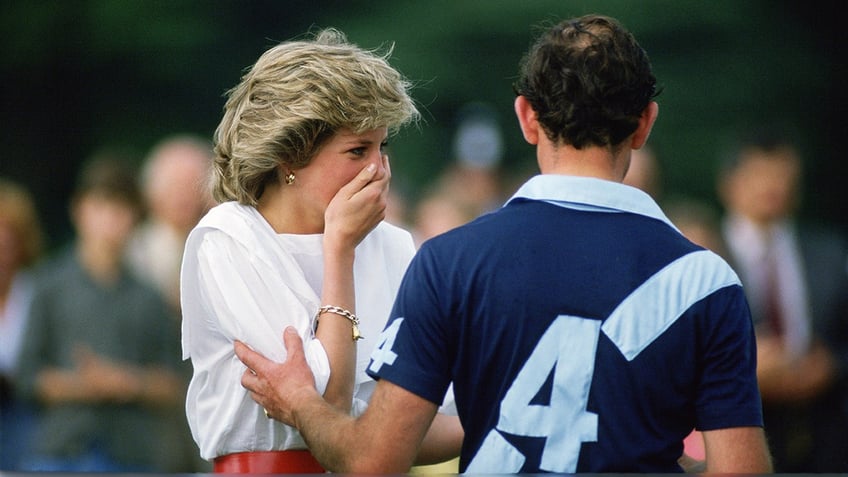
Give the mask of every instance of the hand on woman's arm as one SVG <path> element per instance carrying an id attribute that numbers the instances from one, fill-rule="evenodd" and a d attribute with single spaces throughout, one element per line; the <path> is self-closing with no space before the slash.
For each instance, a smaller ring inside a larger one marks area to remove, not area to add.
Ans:
<path id="1" fill-rule="evenodd" d="M 283 333 L 288 356 L 284 363 L 275 363 L 237 341 L 234 346 L 236 355 L 248 368 L 242 376 L 241 383 L 250 393 L 252 399 L 269 412 L 272 417 L 298 429 L 315 457 L 330 472 L 369 474 L 407 473 L 438 410 L 436 405 L 386 380 L 378 382 L 368 408 L 360 418 L 353 418 L 328 405 L 318 394 L 314 385 L 314 378 L 304 359 L 303 344 L 295 329 L 289 328 Z"/>

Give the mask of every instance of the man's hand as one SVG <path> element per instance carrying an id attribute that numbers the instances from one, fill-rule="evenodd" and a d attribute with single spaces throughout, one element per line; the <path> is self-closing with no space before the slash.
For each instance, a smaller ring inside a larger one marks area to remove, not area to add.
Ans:
<path id="1" fill-rule="evenodd" d="M 144 387 L 143 373 L 141 369 L 132 367 L 96 353 L 89 347 L 84 345 L 78 345 L 74 351 L 75 371 L 78 384 L 94 402 L 130 402 L 138 399 L 143 395 Z"/>
<path id="2" fill-rule="evenodd" d="M 297 428 L 293 413 L 301 399 L 314 398 L 318 394 L 314 382 L 314 377 L 306 362 L 303 349 L 303 343 L 294 327 L 287 327 L 282 336 L 288 353 L 284 363 L 277 363 L 254 351 L 240 341 L 236 341 L 234 346 L 236 355 L 248 368 L 242 376 L 241 383 L 251 394 L 252 399 L 265 409 L 268 416 Z"/>
<path id="3" fill-rule="evenodd" d="M 360 474 L 406 473 L 410 468 L 427 431 L 436 414 L 437 405 L 387 380 L 378 381 L 368 407 L 362 416 L 355 418 L 328 404 L 318 393 L 314 385 L 314 378 L 305 360 L 302 341 L 293 327 L 287 327 L 283 337 L 288 355 L 284 363 L 276 363 L 253 351 L 241 342 L 235 341 L 235 354 L 248 368 L 243 375 L 241 382 L 255 401 L 265 408 L 271 417 L 298 429 L 312 453 L 324 468 L 332 472 Z M 440 431 L 441 437 L 430 455 L 452 457 L 458 453 L 461 440 L 461 427 L 456 419 L 454 428 Z"/>
<path id="4" fill-rule="evenodd" d="M 806 352 L 799 356 L 790 356 L 782 342 L 778 338 L 766 337 L 757 337 L 757 375 L 760 392 L 764 401 L 774 403 L 800 403 L 819 396 L 831 386 L 836 367 L 833 355 L 820 341 L 813 341 Z"/>
<path id="5" fill-rule="evenodd" d="M 173 372 L 163 367 L 155 366 L 142 367 L 121 362 L 97 353 L 87 345 L 78 345 L 73 351 L 74 366 L 70 368 L 49 367 L 40 371 L 37 382 L 39 396 L 45 403 L 52 404 L 71 402 L 98 403 L 120 403 L 141 402 L 159 405 L 170 405 L 179 402 L 182 391 L 182 380 Z"/>

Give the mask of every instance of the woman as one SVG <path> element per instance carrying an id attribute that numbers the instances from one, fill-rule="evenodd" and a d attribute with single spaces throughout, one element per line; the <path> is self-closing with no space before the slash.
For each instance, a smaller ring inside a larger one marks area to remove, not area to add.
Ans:
<path id="1" fill-rule="evenodd" d="M 390 176 L 388 157 L 382 152 L 389 134 L 419 115 L 408 94 L 409 84 L 383 57 L 349 44 L 341 33 L 333 29 L 319 32 L 314 40 L 285 42 L 266 51 L 230 93 L 216 136 L 213 192 L 219 204 L 205 216 L 188 238 L 181 279 L 184 358 L 191 358 L 195 370 L 187 395 L 187 417 L 203 458 L 213 460 L 215 472 L 301 473 L 322 471 L 295 430 L 269 418 L 239 384 L 245 366 L 234 356 L 233 341 L 238 339 L 276 360 L 286 358 L 281 334 L 288 324 L 296 327 L 306 344 L 307 357 L 326 400 L 346 411 L 361 413 L 374 383 L 363 371 L 390 310 L 397 288 L 415 249 L 410 233 L 383 222 Z"/>
<path id="2" fill-rule="evenodd" d="M 14 375 L 17 371 L 18 361 L 30 306 L 35 290 L 35 268 L 42 255 L 42 230 L 34 202 L 28 190 L 21 185 L 8 179 L 0 178 L 0 430 L 0 469 L 8 471 L 20 470 L 18 461 L 29 449 L 30 436 L 35 422 L 35 412 L 27 402 L 16 396 Z"/>

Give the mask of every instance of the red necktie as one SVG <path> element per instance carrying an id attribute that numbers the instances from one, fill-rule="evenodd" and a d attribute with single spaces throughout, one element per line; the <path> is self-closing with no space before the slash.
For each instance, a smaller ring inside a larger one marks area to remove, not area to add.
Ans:
<path id="1" fill-rule="evenodd" d="M 785 330 L 782 313 L 780 297 L 780 292 L 777 259 L 773 243 L 768 243 L 765 258 L 765 279 L 764 308 L 763 306 L 765 320 L 774 335 L 778 336 L 782 336 Z"/>

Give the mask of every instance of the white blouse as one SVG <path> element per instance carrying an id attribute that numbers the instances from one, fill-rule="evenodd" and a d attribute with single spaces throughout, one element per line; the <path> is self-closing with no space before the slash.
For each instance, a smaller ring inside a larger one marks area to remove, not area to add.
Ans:
<path id="1" fill-rule="evenodd" d="M 183 359 L 191 359 L 194 371 L 187 393 L 186 411 L 192 434 L 204 459 L 245 451 L 305 449 L 306 445 L 297 431 L 265 416 L 262 408 L 252 400 L 240 383 L 245 367 L 234 354 L 233 343 L 237 338 L 272 360 L 284 361 L 286 354 L 282 339 L 283 330 L 290 325 L 295 327 L 303 340 L 306 358 L 315 376 L 318 391 L 324 393 L 330 372 L 326 351 L 313 334 L 313 320 L 320 303 L 323 264 L 321 235 L 278 235 L 255 208 L 228 202 L 215 207 L 204 217 L 188 238 L 181 271 L 182 335 Z M 375 383 L 365 372 L 370 355 L 387 320 L 403 275 L 415 251 L 411 234 L 383 221 L 357 246 L 354 268 L 356 311 L 364 339 L 357 341 L 356 382 L 353 413 L 361 415 Z"/>

